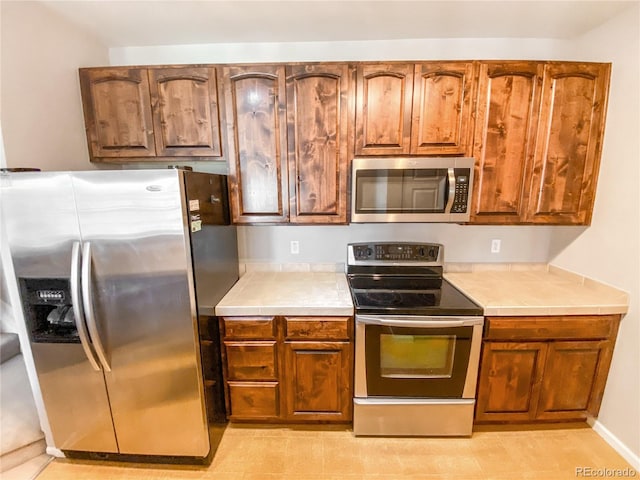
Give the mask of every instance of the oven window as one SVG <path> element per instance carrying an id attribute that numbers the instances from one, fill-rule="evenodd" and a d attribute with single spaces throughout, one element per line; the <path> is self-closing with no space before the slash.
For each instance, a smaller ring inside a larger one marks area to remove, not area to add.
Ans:
<path id="1" fill-rule="evenodd" d="M 456 398 L 461 398 L 464 388 L 469 364 L 473 326 L 451 327 L 406 327 L 382 325 L 365 325 L 364 340 L 361 335 L 356 337 L 356 343 L 364 341 L 365 371 L 368 397 Z"/>
<path id="2" fill-rule="evenodd" d="M 356 182 L 355 203 L 356 213 L 440 213 L 444 212 L 446 202 L 448 169 L 386 169 L 356 170 Z"/>
<path id="3" fill-rule="evenodd" d="M 455 335 L 406 335 L 380 334 L 380 376 L 387 378 L 451 378 L 452 374 L 456 340 Z"/>

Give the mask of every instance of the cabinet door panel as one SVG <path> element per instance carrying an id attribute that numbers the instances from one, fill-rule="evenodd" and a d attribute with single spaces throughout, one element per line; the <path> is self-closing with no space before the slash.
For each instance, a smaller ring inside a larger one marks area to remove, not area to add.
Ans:
<path id="1" fill-rule="evenodd" d="M 347 172 L 351 142 L 349 128 L 351 117 L 349 102 L 352 80 L 351 70 L 348 65 L 327 65 L 299 65 L 287 67 L 287 105 L 290 193 L 290 220 L 295 223 L 346 223 Z"/>
<path id="2" fill-rule="evenodd" d="M 541 82 L 543 65 L 531 62 L 520 62 L 498 63 L 481 63 L 479 72 L 477 114 L 473 155 L 476 157 L 476 166 L 473 204 L 471 221 L 475 223 L 520 223 L 523 209 L 525 178 L 528 163 L 533 155 L 539 100 L 539 83 Z"/>
<path id="3" fill-rule="evenodd" d="M 80 78 L 87 135 L 91 159 L 98 157 L 152 157 L 156 155 L 153 131 L 150 96 L 147 69 L 137 68 L 106 68 L 102 69 L 80 69 Z"/>
<path id="4" fill-rule="evenodd" d="M 356 144 L 355 151 L 356 155 L 381 155 L 404 154 L 410 153 L 411 122 L 414 64 L 362 64 L 357 67 L 356 130 Z"/>
<path id="5" fill-rule="evenodd" d="M 610 341 L 582 341 L 578 342 L 550 342 L 546 362 L 544 378 L 540 395 L 538 418 L 543 419 L 575 419 L 586 418 L 594 403 L 593 395 L 597 396 L 598 391 L 603 389 L 604 385 L 597 385 L 608 370 Z"/>
<path id="6" fill-rule="evenodd" d="M 288 218 L 288 203 L 285 197 L 287 189 L 287 172 L 285 166 L 286 142 L 285 119 L 285 82 L 283 66 L 257 66 L 224 68 L 226 106 L 230 153 L 229 166 L 231 189 L 231 203 L 234 221 L 238 223 L 265 222 L 286 222 Z"/>
<path id="7" fill-rule="evenodd" d="M 485 342 L 482 354 L 476 410 L 476 421 L 532 420 L 536 413 L 539 386 L 545 361 L 546 345 L 540 342 L 520 343 Z"/>
<path id="8" fill-rule="evenodd" d="M 149 68 L 149 78 L 153 109 L 154 128 L 157 154 L 165 156 L 221 156 L 221 145 L 217 93 L 216 68 Z"/>
<path id="9" fill-rule="evenodd" d="M 542 90 L 542 100 L 535 159 L 532 171 L 527 220 L 535 223 L 590 224 L 602 145 L 610 69 L 609 64 L 591 64 L 551 63 L 546 65 Z"/>
<path id="10" fill-rule="evenodd" d="M 450 63 L 430 62 L 432 63 L 417 64 L 415 68 L 413 104 L 413 116 L 411 140 L 411 153 L 420 154 L 448 154 L 469 155 L 471 150 L 469 137 L 471 130 L 471 99 L 473 95 L 473 63 L 455 62 Z"/>
<path id="11" fill-rule="evenodd" d="M 285 342 L 285 357 L 287 377 L 286 386 L 286 410 L 288 419 L 327 420 L 335 420 L 348 421 L 351 417 L 351 348 L 348 342 Z"/>

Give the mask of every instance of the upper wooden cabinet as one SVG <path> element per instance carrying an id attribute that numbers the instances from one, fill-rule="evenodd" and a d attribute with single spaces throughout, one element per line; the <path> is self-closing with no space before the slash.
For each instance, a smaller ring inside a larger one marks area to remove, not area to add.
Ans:
<path id="1" fill-rule="evenodd" d="M 358 64 L 357 69 L 356 128 L 355 155 L 386 155 L 409 154 L 411 150 L 411 120 L 413 96 L 413 86 L 414 64 Z"/>
<path id="2" fill-rule="evenodd" d="M 152 157 L 156 155 L 147 69 L 143 68 L 101 68 L 79 70 L 87 137 L 91 160 L 98 158 L 146 157 Z"/>
<path id="3" fill-rule="evenodd" d="M 226 119 L 229 143 L 229 164 L 231 207 L 234 223 L 249 223 L 260 222 L 279 223 L 288 222 L 289 211 L 288 198 L 288 182 L 286 160 L 287 145 L 286 138 L 286 124 L 285 67 L 281 65 L 249 65 L 223 68 L 223 85 L 226 108 Z"/>
<path id="4" fill-rule="evenodd" d="M 288 145 L 290 219 L 291 223 L 347 223 L 347 182 L 349 159 L 352 143 L 350 132 L 353 115 L 349 99 L 353 91 L 353 70 L 346 64 L 289 65 L 286 70 Z"/>
<path id="5" fill-rule="evenodd" d="M 414 78 L 413 113 L 411 144 L 411 153 L 428 155 L 432 154 L 453 155 L 469 155 L 471 151 L 470 135 L 472 130 L 472 102 L 474 91 L 474 62 L 429 62 L 416 64 Z"/>
<path id="6" fill-rule="evenodd" d="M 474 196 L 471 208 L 471 222 L 486 223 L 520 223 L 524 217 L 527 181 L 526 176 L 534 151 L 543 69 L 544 65 L 536 62 L 484 62 L 479 65 L 478 93 L 473 153 L 476 159 L 474 182 Z"/>
<path id="7" fill-rule="evenodd" d="M 533 62 L 485 62 L 480 65 L 477 113 L 473 154 L 477 159 L 471 223 L 588 225 L 591 220 L 604 128 L 610 71 L 610 64 L 558 62 L 545 63 Z"/>
<path id="8" fill-rule="evenodd" d="M 591 219 L 603 140 L 610 72 L 610 64 L 596 64 L 560 62 L 545 64 L 539 125 L 537 130 L 536 149 L 530 179 L 528 206 L 524 220 L 531 223 L 588 225 Z"/>
<path id="9" fill-rule="evenodd" d="M 215 159 L 222 156 L 217 92 L 216 69 L 212 67 L 179 67 L 151 68 L 116 68 L 80 69 L 80 78 L 87 135 L 91 161 L 136 161 L 153 159 L 170 160 L 174 157 L 209 157 Z"/>
<path id="10" fill-rule="evenodd" d="M 336 62 L 278 64 L 117 67 L 79 69 L 90 159 L 97 162 L 204 160 L 228 160 L 233 223 L 344 224 L 348 222 L 349 166 L 353 156 L 473 156 L 476 160 L 470 223 L 475 224 L 533 224 L 588 225 L 591 220 L 603 140 L 611 64 L 601 63 L 525 61 L 432 61 L 424 62 Z"/>
<path id="11" fill-rule="evenodd" d="M 471 150 L 470 137 L 472 126 L 472 102 L 474 90 L 474 62 L 426 62 L 415 64 L 380 64 L 359 64 L 357 68 L 356 131 L 355 155 L 389 155 L 408 154 L 431 155 L 468 155 Z"/>
<path id="12" fill-rule="evenodd" d="M 347 184 L 349 152 L 353 146 L 351 128 L 353 112 L 349 99 L 353 88 L 353 69 L 347 64 L 303 64 L 289 66 L 277 65 L 225 67 L 223 71 L 230 158 L 231 201 L 234 223 L 347 223 Z"/>
<path id="13" fill-rule="evenodd" d="M 221 145 L 216 74 L 215 68 L 206 67 L 196 68 L 186 68 L 153 68 L 148 70 L 152 104 L 156 151 L 158 156 L 206 156 L 219 157 L 221 153 Z"/>

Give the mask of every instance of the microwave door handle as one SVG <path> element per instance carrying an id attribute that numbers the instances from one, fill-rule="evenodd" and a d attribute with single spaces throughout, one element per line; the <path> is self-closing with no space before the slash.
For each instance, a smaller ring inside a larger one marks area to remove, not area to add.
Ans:
<path id="1" fill-rule="evenodd" d="M 451 213 L 452 206 L 454 201 L 456 177 L 455 176 L 454 168 L 450 167 L 448 170 L 448 194 L 447 203 L 445 207 L 445 213 Z"/>
<path id="2" fill-rule="evenodd" d="M 82 277 L 81 279 L 84 309 L 86 313 L 88 329 L 97 355 L 103 367 L 106 372 L 112 372 L 106 356 L 104 347 L 101 340 L 97 325 L 93 304 L 91 278 L 92 258 L 90 242 L 86 242 L 83 247 L 82 262 Z"/>
<path id="3" fill-rule="evenodd" d="M 73 242 L 70 278 L 70 285 L 73 313 L 76 326 L 81 345 L 88 360 L 92 367 L 96 371 L 100 371 L 100 367 L 91 346 L 87 330 L 80 292 L 80 278 L 81 248 L 79 242 Z"/>

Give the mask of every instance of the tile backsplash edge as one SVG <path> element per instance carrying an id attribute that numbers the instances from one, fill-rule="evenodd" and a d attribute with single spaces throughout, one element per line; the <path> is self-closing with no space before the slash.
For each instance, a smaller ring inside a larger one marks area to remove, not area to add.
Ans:
<path id="1" fill-rule="evenodd" d="M 247 262 L 239 261 L 239 272 L 241 277 L 244 273 L 253 272 L 345 272 L 345 263 L 286 263 L 264 262 Z"/>

